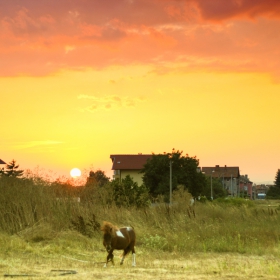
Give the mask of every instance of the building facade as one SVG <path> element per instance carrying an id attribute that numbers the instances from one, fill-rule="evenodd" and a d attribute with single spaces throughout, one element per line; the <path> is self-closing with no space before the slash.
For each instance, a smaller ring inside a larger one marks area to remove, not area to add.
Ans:
<path id="1" fill-rule="evenodd" d="M 221 182 L 223 186 L 224 189 L 227 190 L 228 194 L 233 197 L 239 196 L 239 187 L 238 189 L 239 180 L 240 176 L 239 167 L 235 167 L 223 166 L 216 165 L 213 167 L 202 167 L 202 172 L 207 176 L 209 176 L 213 178 L 218 178 Z"/>
<path id="2" fill-rule="evenodd" d="M 254 183 L 250 181 L 247 174 L 245 175 L 241 175 L 239 179 L 239 196 L 251 199 L 254 199 L 253 184 Z"/>
<path id="3" fill-rule="evenodd" d="M 132 177 L 133 181 L 138 183 L 138 185 L 142 185 L 143 181 L 142 179 L 143 175 L 144 174 L 140 173 L 148 159 L 151 159 L 153 155 L 151 154 L 144 154 L 138 153 L 140 154 L 116 154 L 110 155 L 110 157 L 112 161 L 112 169 L 114 173 L 113 175 L 113 179 L 118 179 L 122 180 L 123 179 L 128 175 Z"/>

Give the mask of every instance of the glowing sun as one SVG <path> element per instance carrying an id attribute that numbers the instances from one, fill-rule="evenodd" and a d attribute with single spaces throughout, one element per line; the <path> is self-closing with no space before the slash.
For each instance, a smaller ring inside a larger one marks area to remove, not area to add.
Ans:
<path id="1" fill-rule="evenodd" d="M 76 168 L 73 168 L 70 172 L 71 177 L 76 178 L 80 176 L 81 176 L 81 172 L 80 169 Z"/>

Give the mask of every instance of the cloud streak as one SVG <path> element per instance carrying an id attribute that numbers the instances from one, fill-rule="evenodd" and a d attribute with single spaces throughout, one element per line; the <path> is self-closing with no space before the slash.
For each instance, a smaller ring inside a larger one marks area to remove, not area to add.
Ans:
<path id="1" fill-rule="evenodd" d="M 46 147 L 51 147 L 51 146 L 63 144 L 64 143 L 60 141 L 46 140 L 42 140 L 40 141 L 29 141 L 23 142 L 13 145 L 13 148 L 16 149 L 27 149 L 31 148 Z"/>
<path id="2" fill-rule="evenodd" d="M 78 95 L 77 99 L 80 99 L 89 100 L 91 104 L 80 110 L 83 111 L 94 112 L 98 110 L 107 110 L 131 107 L 134 107 L 139 103 L 144 101 L 144 98 L 135 98 L 127 96 L 120 97 L 116 95 L 106 95 L 102 96 L 90 95 Z"/>

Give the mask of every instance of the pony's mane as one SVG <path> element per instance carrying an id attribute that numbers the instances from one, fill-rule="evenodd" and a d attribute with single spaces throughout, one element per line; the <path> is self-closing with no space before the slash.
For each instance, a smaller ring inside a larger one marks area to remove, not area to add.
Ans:
<path id="1" fill-rule="evenodd" d="M 115 235 L 115 233 L 118 229 L 119 231 L 118 227 L 109 222 L 105 221 L 103 221 L 103 225 L 101 227 L 101 231 L 105 232 L 103 233 L 106 234 L 104 233 Z"/>

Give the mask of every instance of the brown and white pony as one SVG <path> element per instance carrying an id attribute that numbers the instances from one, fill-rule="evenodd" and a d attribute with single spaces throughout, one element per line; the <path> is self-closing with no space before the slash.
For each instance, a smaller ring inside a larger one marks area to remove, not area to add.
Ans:
<path id="1" fill-rule="evenodd" d="M 123 250 L 123 253 L 122 258 L 120 264 L 122 265 L 124 261 L 125 256 L 131 251 L 132 253 L 132 266 L 136 266 L 136 256 L 134 247 L 135 245 L 136 239 L 136 235 L 134 229 L 131 227 L 125 227 L 119 228 L 112 224 L 108 222 L 104 221 L 102 227 L 101 225 L 101 229 L 103 232 L 103 244 L 106 249 L 108 253 L 106 261 L 106 263 L 103 267 L 107 267 L 108 262 L 111 261 L 114 266 L 114 262 L 113 258 L 114 258 L 113 252 L 115 249 L 118 250 Z"/>

